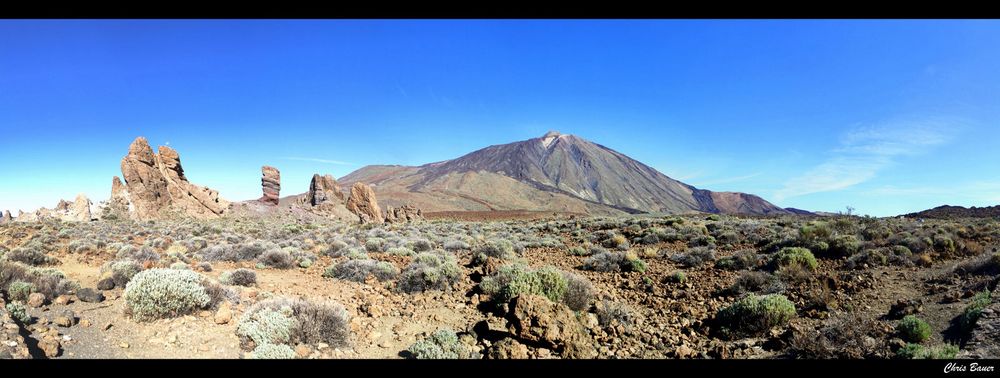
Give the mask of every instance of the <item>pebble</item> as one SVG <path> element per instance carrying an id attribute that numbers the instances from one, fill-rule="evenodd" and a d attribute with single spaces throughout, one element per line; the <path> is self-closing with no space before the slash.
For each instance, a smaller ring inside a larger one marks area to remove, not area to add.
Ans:
<path id="1" fill-rule="evenodd" d="M 86 328 L 91 326 L 92 324 L 92 322 L 91 321 L 87 319 L 83 319 L 78 323 L 82 326 Z"/>
<path id="2" fill-rule="evenodd" d="M 126 349 L 129 348 L 129 344 L 125 342 L 123 342 L 119 344 L 119 347 Z"/>

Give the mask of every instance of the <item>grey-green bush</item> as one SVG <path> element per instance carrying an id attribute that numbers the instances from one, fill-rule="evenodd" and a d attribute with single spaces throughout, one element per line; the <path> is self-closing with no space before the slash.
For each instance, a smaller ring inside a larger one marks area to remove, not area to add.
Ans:
<path id="1" fill-rule="evenodd" d="M 758 335 L 775 326 L 783 325 L 796 315 L 795 305 L 784 296 L 779 294 L 770 294 L 762 296 L 749 295 L 739 300 L 728 307 L 724 308 L 717 313 L 717 320 L 732 333 L 743 335 Z"/>
<path id="2" fill-rule="evenodd" d="M 211 305 L 211 298 L 202 284 L 204 278 L 191 270 L 157 269 L 152 269 L 137 273 L 126 286 L 124 293 L 126 310 L 136 321 L 148 321 L 163 318 L 182 316 Z"/>
<path id="3" fill-rule="evenodd" d="M 418 341 L 407 348 L 411 358 L 420 359 L 468 359 L 475 358 L 474 352 L 468 347 L 460 342 L 456 333 L 449 329 L 441 329 L 433 333 L 428 337 Z"/>

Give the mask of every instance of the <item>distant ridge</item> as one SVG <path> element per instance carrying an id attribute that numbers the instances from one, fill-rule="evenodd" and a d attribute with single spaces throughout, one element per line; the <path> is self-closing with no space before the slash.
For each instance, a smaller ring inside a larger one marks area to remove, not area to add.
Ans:
<path id="1" fill-rule="evenodd" d="M 966 218 L 1000 218 L 1000 205 L 985 207 L 968 207 L 944 205 L 931 209 L 904 215 L 909 218 L 932 218 L 943 219 Z"/>

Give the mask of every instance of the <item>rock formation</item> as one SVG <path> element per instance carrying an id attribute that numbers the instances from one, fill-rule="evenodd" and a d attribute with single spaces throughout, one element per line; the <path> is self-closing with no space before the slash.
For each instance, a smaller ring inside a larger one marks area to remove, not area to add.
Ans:
<path id="1" fill-rule="evenodd" d="M 90 208 L 92 203 L 85 195 L 81 193 L 76 198 L 68 210 L 67 216 L 70 220 L 87 222 L 91 220 L 92 216 Z"/>
<path id="2" fill-rule="evenodd" d="M 9 222 L 13 220 L 12 216 L 9 210 L 5 210 L 1 216 L 0 214 L 0 223 L 2 223 Z"/>
<path id="3" fill-rule="evenodd" d="M 361 182 L 357 182 L 352 186 L 350 196 L 347 202 L 347 209 L 358 216 L 362 224 L 373 223 L 380 224 L 384 222 L 382 212 L 376 200 L 375 193 L 371 187 Z"/>
<path id="4" fill-rule="evenodd" d="M 572 310 L 564 304 L 550 301 L 545 297 L 534 295 L 521 295 L 511 300 L 508 316 L 510 333 L 518 339 L 560 351 L 563 358 L 571 358 L 584 359 L 597 357 L 597 353 L 585 328 L 577 319 Z"/>
<path id="5" fill-rule="evenodd" d="M 391 223 L 396 223 L 411 222 L 419 219 L 423 219 L 421 210 L 411 205 L 403 205 L 403 206 L 396 208 L 389 206 L 385 209 L 385 221 Z"/>
<path id="6" fill-rule="evenodd" d="M 186 178 L 177 151 L 165 146 L 159 146 L 159 154 L 154 154 L 146 139 L 138 136 L 131 144 L 127 155 L 122 159 L 121 168 L 130 201 L 136 217 L 141 220 L 158 218 L 164 216 L 163 210 L 175 210 L 185 215 L 201 218 L 211 218 L 220 216 L 228 209 L 229 203 L 219 197 L 217 191 L 191 184 Z"/>
<path id="7" fill-rule="evenodd" d="M 103 210 L 102 218 L 124 219 L 129 217 L 133 214 L 131 201 L 126 187 L 118 176 L 114 176 L 112 182 L 112 189 L 111 196 L 106 206 Z"/>
<path id="8" fill-rule="evenodd" d="M 310 185 L 309 190 L 303 198 L 303 202 L 314 206 L 318 206 L 324 203 L 330 202 L 338 200 L 342 203 L 345 198 L 337 181 L 329 174 L 322 176 L 318 174 L 313 175 Z"/>
<path id="9" fill-rule="evenodd" d="M 262 166 L 262 184 L 263 196 L 260 201 L 277 206 L 279 202 L 280 184 L 280 171 L 276 168 L 269 166 Z"/>

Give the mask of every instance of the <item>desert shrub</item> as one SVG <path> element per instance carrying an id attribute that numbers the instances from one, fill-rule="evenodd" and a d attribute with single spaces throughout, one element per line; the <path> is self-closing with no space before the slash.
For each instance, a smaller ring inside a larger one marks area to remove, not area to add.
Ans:
<path id="1" fill-rule="evenodd" d="M 296 264 L 296 260 L 287 249 L 270 249 L 261 254 L 257 261 L 265 266 L 280 269 L 288 269 L 294 267 Z"/>
<path id="2" fill-rule="evenodd" d="M 59 295 L 66 294 L 75 290 L 80 286 L 76 283 L 67 279 L 63 273 L 57 270 L 50 268 L 44 268 L 36 267 L 17 262 L 0 259 L 0 288 L 6 288 L 12 283 L 16 281 L 20 281 L 32 284 L 35 292 L 44 294 L 47 300 Z"/>
<path id="3" fill-rule="evenodd" d="M 23 248 L 16 248 L 4 254 L 3 258 L 11 261 L 20 262 L 28 265 L 37 266 L 46 265 L 54 262 L 56 260 L 48 256 L 43 252 L 35 248 Z"/>
<path id="4" fill-rule="evenodd" d="M 955 241 L 951 238 L 947 236 L 941 235 L 935 235 L 933 238 L 933 244 L 935 249 L 940 252 L 947 254 L 951 254 L 956 252 L 956 245 Z"/>
<path id="5" fill-rule="evenodd" d="M 638 314 L 632 308 L 625 304 L 604 299 L 598 303 L 596 314 L 598 318 L 599 325 L 605 328 L 610 328 L 620 324 L 629 329 L 636 324 L 638 319 Z"/>
<path id="6" fill-rule="evenodd" d="M 772 257 L 772 263 L 776 268 L 797 265 L 806 268 L 811 271 L 816 269 L 818 263 L 810 250 L 804 248 L 794 247 L 787 247 L 782 249 Z"/>
<path id="7" fill-rule="evenodd" d="M 179 316 L 191 313 L 198 309 L 205 308 L 211 305 L 211 298 L 202 284 L 204 278 L 191 270 L 151 269 L 136 274 L 126 286 L 124 293 L 127 311 L 136 321 L 146 321 Z"/>
<path id="8" fill-rule="evenodd" d="M 144 263 L 148 261 L 152 262 L 156 262 L 160 260 L 160 256 L 151 248 L 147 246 L 144 246 L 137 248 L 130 246 L 124 246 L 115 257 L 120 260 L 127 259 L 133 260 L 139 263 Z"/>
<path id="9" fill-rule="evenodd" d="M 742 250 L 735 253 L 734 255 L 721 258 L 717 260 L 715 265 L 716 269 L 734 270 L 754 269 L 761 261 L 760 255 L 751 250 Z"/>
<path id="10" fill-rule="evenodd" d="M 288 343 L 291 339 L 296 323 L 293 309 L 289 306 L 284 306 L 277 309 L 265 306 L 258 309 L 250 310 L 239 320 L 236 332 L 245 345 L 251 340 L 255 346 L 282 344 Z"/>
<path id="11" fill-rule="evenodd" d="M 418 341 L 411 345 L 407 350 L 412 358 L 419 359 L 470 359 L 475 358 L 475 353 L 468 347 L 461 343 L 456 333 L 448 328 L 436 331 L 426 338 Z"/>
<path id="12" fill-rule="evenodd" d="M 409 243 L 414 252 L 425 252 L 430 251 L 433 247 L 432 243 L 426 239 L 418 239 Z"/>
<path id="13" fill-rule="evenodd" d="M 716 245 L 716 240 L 714 237 L 707 235 L 697 235 L 688 240 L 688 247 L 701 247 L 714 248 Z"/>
<path id="14" fill-rule="evenodd" d="M 409 265 L 401 273 L 397 284 L 399 289 L 405 292 L 417 292 L 435 289 L 443 290 L 450 288 L 452 284 L 458 281 L 462 274 L 462 268 L 458 265 L 454 256 L 446 252 L 425 252 L 416 255 Z"/>
<path id="15" fill-rule="evenodd" d="M 473 263 L 476 265 L 481 265 L 490 257 L 502 260 L 512 260 L 519 256 L 515 253 L 515 246 L 511 241 L 504 239 L 497 239 L 495 240 L 491 240 L 474 251 L 473 258 Z"/>
<path id="16" fill-rule="evenodd" d="M 9 300 L 14 301 L 27 301 L 30 294 L 34 292 L 35 288 L 33 284 L 28 282 L 20 281 L 14 281 L 8 285 L 7 292 Z"/>
<path id="17" fill-rule="evenodd" d="M 365 241 L 365 250 L 368 252 L 381 252 L 386 244 L 384 239 L 375 237 L 377 238 L 370 238 Z"/>
<path id="18" fill-rule="evenodd" d="M 211 264 L 207 262 L 201 262 L 196 265 L 198 269 L 204 272 L 211 272 L 213 269 Z"/>
<path id="19" fill-rule="evenodd" d="M 983 310 L 991 304 L 991 291 L 983 291 L 975 295 L 959 317 L 958 324 L 961 331 L 966 334 L 971 332 L 980 317 Z"/>
<path id="20" fill-rule="evenodd" d="M 381 281 L 390 280 L 399 274 L 399 270 L 391 263 L 368 259 L 366 260 L 347 260 L 329 268 L 323 273 L 323 277 L 340 279 L 358 282 L 364 282 L 369 275 L 373 276 Z"/>
<path id="21" fill-rule="evenodd" d="M 665 278 L 667 282 L 679 283 L 683 283 L 687 281 L 687 279 L 686 274 L 682 271 L 675 271 Z"/>
<path id="22" fill-rule="evenodd" d="M 410 249 L 403 247 L 392 247 L 387 250 L 387 253 L 391 255 L 404 256 L 412 256 L 414 253 L 414 251 Z"/>
<path id="23" fill-rule="evenodd" d="M 19 322 L 23 325 L 25 325 L 31 322 L 32 317 L 28 314 L 27 309 L 21 302 L 11 302 L 6 304 L 5 308 L 11 317 Z"/>
<path id="24" fill-rule="evenodd" d="M 954 272 L 961 275 L 972 274 L 983 274 L 994 275 L 1000 272 L 1000 253 L 995 253 L 991 254 L 987 254 L 975 259 L 960 263 L 953 269 Z"/>
<path id="25" fill-rule="evenodd" d="M 237 335 L 241 338 L 241 345 L 246 349 L 249 345 L 274 344 L 295 344 L 304 343 L 309 344 L 326 343 L 333 347 L 343 347 L 348 344 L 351 334 L 348 311 L 338 302 L 315 303 L 300 299 L 278 297 L 261 301 L 248 308 L 238 323 Z"/>
<path id="26" fill-rule="evenodd" d="M 646 263 L 633 253 L 617 252 L 609 252 L 604 250 L 587 258 L 584 262 L 582 269 L 602 272 L 617 271 L 631 272 L 629 271 L 644 272 L 647 266 Z"/>
<path id="27" fill-rule="evenodd" d="M 685 267 L 691 268 L 698 267 L 704 264 L 715 260 L 715 252 L 713 248 L 709 247 L 694 247 L 685 252 L 675 254 L 670 257 L 670 260 Z"/>
<path id="28" fill-rule="evenodd" d="M 182 262 L 176 262 L 172 264 L 171 264 L 169 268 L 172 269 L 176 269 L 185 270 L 190 269 L 188 265 L 186 263 Z"/>
<path id="29" fill-rule="evenodd" d="M 563 272 L 567 283 L 566 290 L 562 302 L 575 311 L 583 311 L 589 308 L 594 296 L 594 286 L 589 280 L 579 275 L 567 272 Z"/>
<path id="30" fill-rule="evenodd" d="M 568 282 L 562 271 L 552 267 L 546 267 L 534 270 L 525 265 L 519 264 L 509 264 L 500 267 L 496 273 L 492 276 L 484 278 L 480 285 L 483 292 L 490 296 L 492 301 L 496 303 L 508 303 L 512 298 L 522 295 L 542 295 L 554 302 L 561 301 L 568 287 Z"/>
<path id="31" fill-rule="evenodd" d="M 716 319 L 722 324 L 726 331 L 738 335 L 745 335 L 752 336 L 761 334 L 771 328 L 785 324 L 796 315 L 795 305 L 784 296 L 779 294 L 770 294 L 759 296 L 751 294 L 742 298 L 728 307 L 721 309 L 717 314 Z"/>
<path id="32" fill-rule="evenodd" d="M 121 260 L 112 262 L 110 266 L 112 279 L 117 287 L 125 287 L 132 278 L 137 274 L 142 271 L 142 266 L 134 260 Z"/>
<path id="33" fill-rule="evenodd" d="M 815 359 L 850 359 L 877 358 L 885 347 L 878 340 L 884 332 L 878 322 L 867 317 L 854 314 L 828 319 L 817 332 L 796 332 L 793 336 L 791 343 L 791 349 L 796 356 Z"/>
<path id="34" fill-rule="evenodd" d="M 342 241 L 338 240 L 333 240 L 335 241 L 330 242 L 327 249 L 323 251 L 323 254 L 333 257 L 339 257 L 341 251 L 348 247 L 348 244 Z"/>
<path id="35" fill-rule="evenodd" d="M 717 242 L 723 245 L 730 246 L 735 244 L 739 242 L 739 236 L 736 232 L 732 231 L 725 231 L 718 235 L 716 239 Z"/>
<path id="36" fill-rule="evenodd" d="M 443 247 L 445 250 L 453 252 L 463 250 L 468 250 L 472 247 L 467 243 L 463 241 L 457 240 L 449 240 L 443 243 Z"/>
<path id="37" fill-rule="evenodd" d="M 881 266 L 889 264 L 889 257 L 880 249 L 871 249 L 852 256 L 845 262 L 845 267 L 848 269 L 859 269 L 866 265 L 869 266 Z"/>
<path id="38" fill-rule="evenodd" d="M 67 249 L 68 253 L 85 253 L 94 251 L 96 249 L 94 245 L 86 240 L 73 240 L 68 244 Z"/>
<path id="39" fill-rule="evenodd" d="M 861 247 L 861 243 L 855 235 L 840 235 L 829 241 L 829 245 L 827 252 L 835 256 L 850 256 L 858 252 Z"/>
<path id="40" fill-rule="evenodd" d="M 255 271 L 243 268 L 239 268 L 235 270 L 224 272 L 220 275 L 219 280 L 222 284 L 250 287 L 254 286 L 257 282 L 257 275 Z"/>
<path id="41" fill-rule="evenodd" d="M 573 246 L 575 247 L 571 247 L 568 251 L 570 255 L 579 256 L 585 256 L 589 255 L 589 250 L 581 246 Z"/>
<path id="42" fill-rule="evenodd" d="M 896 330 L 905 341 L 919 343 L 929 339 L 931 332 L 931 328 L 926 322 L 913 315 L 907 315 L 896 325 Z"/>
<path id="43" fill-rule="evenodd" d="M 246 358 L 251 359 L 294 359 L 298 356 L 290 346 L 282 344 L 278 345 L 272 344 L 262 344 L 257 346 L 254 350 L 246 355 Z"/>
<path id="44" fill-rule="evenodd" d="M 925 347 L 919 344 L 910 343 L 897 350 L 897 357 L 904 359 L 954 359 L 959 351 L 958 345 L 946 344 L 930 347 Z"/>

